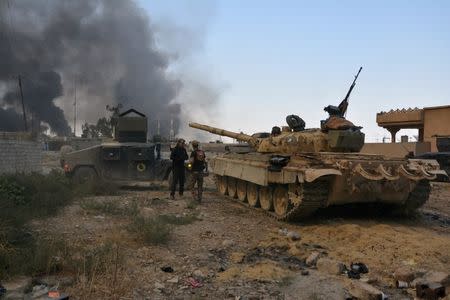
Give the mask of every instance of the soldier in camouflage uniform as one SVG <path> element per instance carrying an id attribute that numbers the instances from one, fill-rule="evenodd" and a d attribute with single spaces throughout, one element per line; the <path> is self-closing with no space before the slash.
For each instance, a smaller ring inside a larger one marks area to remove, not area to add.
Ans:
<path id="1" fill-rule="evenodd" d="M 193 198 L 200 203 L 202 201 L 203 183 L 203 179 L 207 167 L 206 163 L 206 159 L 205 152 L 199 149 L 199 142 L 195 140 L 191 142 L 193 149 L 190 156 L 191 164 L 192 165 L 191 170 L 192 173 L 191 180 L 189 187 L 191 189 Z M 197 185 L 197 190 L 194 189 L 196 183 Z"/>

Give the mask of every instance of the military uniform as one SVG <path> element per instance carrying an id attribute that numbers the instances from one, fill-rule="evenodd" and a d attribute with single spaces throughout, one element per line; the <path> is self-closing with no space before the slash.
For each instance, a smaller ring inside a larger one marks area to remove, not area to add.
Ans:
<path id="1" fill-rule="evenodd" d="M 206 158 L 205 154 L 203 150 L 198 149 L 198 141 L 197 143 L 193 143 L 194 149 L 190 155 L 192 164 L 191 171 L 192 172 L 191 176 L 191 180 L 189 184 L 189 188 L 191 189 L 193 198 L 200 202 L 201 202 L 202 198 L 203 186 L 203 179 L 205 174 L 206 164 Z M 197 190 L 195 190 L 195 184 L 197 184 Z"/>
<path id="2" fill-rule="evenodd" d="M 171 192 L 170 194 L 173 199 L 174 197 L 177 183 L 179 185 L 179 195 L 182 196 L 184 191 L 185 175 L 185 170 L 184 161 L 188 159 L 187 151 L 184 147 L 184 140 L 182 143 L 179 141 L 176 146 L 172 149 L 170 158 L 172 161 L 172 171 L 173 179 L 171 187 Z"/>

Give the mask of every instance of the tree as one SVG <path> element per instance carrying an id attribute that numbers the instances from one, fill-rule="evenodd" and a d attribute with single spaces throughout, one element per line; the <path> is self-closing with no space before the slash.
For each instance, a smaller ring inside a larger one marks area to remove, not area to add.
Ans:
<path id="1" fill-rule="evenodd" d="M 110 112 L 110 117 L 103 117 L 97 120 L 97 124 L 90 124 L 86 123 L 82 125 L 82 138 L 112 138 L 114 126 L 117 124 L 117 118 L 120 113 L 120 110 L 123 106 L 119 104 L 115 106 L 106 105 L 106 110 Z"/>

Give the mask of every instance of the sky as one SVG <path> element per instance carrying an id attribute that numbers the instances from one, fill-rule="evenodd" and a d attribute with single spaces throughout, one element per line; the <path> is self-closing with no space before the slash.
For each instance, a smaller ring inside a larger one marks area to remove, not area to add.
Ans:
<path id="1" fill-rule="evenodd" d="M 160 1 L 140 0 L 140 5 L 149 13 L 152 23 L 163 24 L 167 21 L 189 32 L 184 38 L 193 40 L 188 56 L 190 61 L 208 81 L 213 82 L 219 96 L 219 101 L 213 115 L 205 116 L 200 114 L 191 116 L 195 122 L 208 122 L 212 125 L 246 133 L 269 131 L 273 125 L 285 125 L 285 117 L 290 114 L 297 114 L 305 120 L 307 127 L 319 127 L 320 121 L 328 116 L 322 109 L 329 104 L 338 105 L 346 93 L 359 67 L 364 67 L 350 98 L 347 118 L 363 128 L 368 142 L 381 142 L 383 136 L 389 137 L 388 131 L 378 127 L 375 120 L 377 112 L 400 108 L 450 105 L 450 1 L 310 1 L 220 0 L 216 1 L 172 0 Z M 176 52 L 178 46 L 163 36 L 165 31 L 161 30 L 158 38 L 166 48 Z M 402 134 L 417 135 L 415 129 L 397 133 L 398 139 Z M 174 70 L 181 67 L 175 64 Z"/>

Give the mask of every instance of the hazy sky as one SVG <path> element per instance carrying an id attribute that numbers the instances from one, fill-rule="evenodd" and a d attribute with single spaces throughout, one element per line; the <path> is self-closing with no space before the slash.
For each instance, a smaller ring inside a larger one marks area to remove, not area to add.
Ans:
<path id="1" fill-rule="evenodd" d="M 141 5 L 148 11 L 155 24 L 167 20 L 193 34 L 183 37 L 192 40 L 192 61 L 197 61 L 202 73 L 214 82 L 220 93 L 219 116 L 208 116 L 215 121 L 215 125 L 246 132 L 270 131 L 272 125 L 285 125 L 285 115 L 298 114 L 306 121 L 307 127 L 318 127 L 320 120 L 328 117 L 322 108 L 329 104 L 337 105 L 343 98 L 359 66 L 364 67 L 351 97 L 347 117 L 357 125 L 363 126 L 367 141 L 376 141 L 390 134 L 377 126 L 375 121 L 376 113 L 394 108 L 420 107 L 450 104 L 450 1 L 232 1 L 228 0 L 210 1 L 178 0 L 154 1 L 140 0 Z M 200 115 L 195 121 L 202 122 L 205 117 Z"/>

